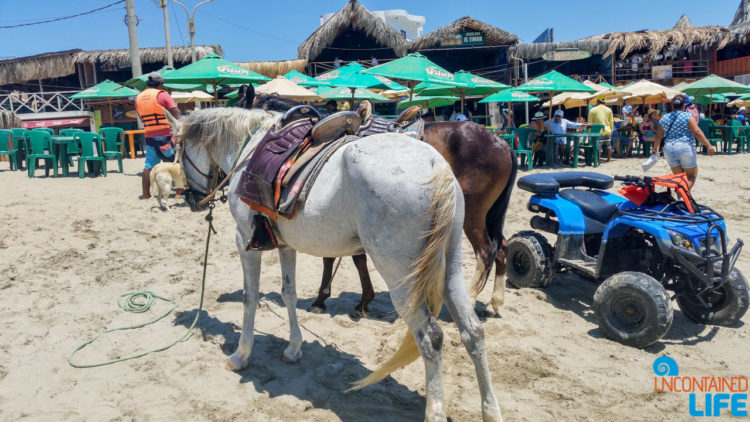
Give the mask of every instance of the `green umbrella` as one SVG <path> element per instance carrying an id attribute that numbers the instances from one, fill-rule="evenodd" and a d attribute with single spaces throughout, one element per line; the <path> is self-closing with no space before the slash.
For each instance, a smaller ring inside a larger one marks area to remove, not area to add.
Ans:
<path id="1" fill-rule="evenodd" d="M 711 107 L 713 94 L 734 93 L 746 93 L 750 92 L 750 87 L 712 74 L 697 81 L 682 89 L 681 91 L 689 95 L 697 96 L 708 95 L 709 102 L 708 105 L 710 111 Z"/>
<path id="2" fill-rule="evenodd" d="M 390 78 L 403 80 L 408 82 L 408 87 L 410 90 L 410 100 L 413 96 L 415 85 L 420 82 L 426 82 L 457 86 L 466 86 L 465 83 L 457 81 L 453 74 L 442 68 L 419 53 L 411 53 L 404 57 L 364 70 L 363 73 L 384 76 Z"/>
<path id="3" fill-rule="evenodd" d="M 322 87 L 315 91 L 326 100 L 348 100 L 353 102 L 355 100 L 368 100 L 378 102 L 385 102 L 390 101 L 389 99 L 366 89 L 362 88 L 336 87 L 328 87 L 326 88 Z"/>
<path id="4" fill-rule="evenodd" d="M 682 92 L 683 90 L 691 85 L 691 83 L 683 81 L 673 86 L 672 89 Z"/>
<path id="5" fill-rule="evenodd" d="M 540 101 L 542 100 L 523 91 L 518 91 L 514 89 L 507 89 L 494 94 L 487 97 L 479 101 L 480 103 L 501 102 L 533 102 Z"/>
<path id="6" fill-rule="evenodd" d="M 467 86 L 450 86 L 439 84 L 423 82 L 416 86 L 415 91 L 420 95 L 425 96 L 455 95 L 460 97 L 461 103 L 461 113 L 464 113 L 464 99 L 466 95 L 486 95 L 510 88 L 510 86 L 481 77 L 462 70 L 453 74 L 457 81 L 465 83 Z"/>
<path id="7" fill-rule="evenodd" d="M 318 80 L 295 70 L 292 70 L 282 76 L 299 85 L 308 87 L 312 87 L 323 86 L 323 85 L 327 86 L 330 84 L 327 82 Z"/>
<path id="8" fill-rule="evenodd" d="M 583 92 L 594 93 L 596 90 L 584 84 L 553 70 L 545 74 L 535 78 L 521 85 L 515 89 L 519 91 L 534 92 L 546 92 L 550 94 L 550 99 L 554 96 L 556 92 Z M 552 111 L 553 107 L 550 107 L 549 113 L 550 121 L 552 118 Z"/>
<path id="9" fill-rule="evenodd" d="M 713 103 L 726 103 L 730 100 L 725 96 L 721 94 L 713 94 L 711 95 L 700 95 L 695 97 L 694 100 L 697 104 L 706 105 Z"/>
<path id="10" fill-rule="evenodd" d="M 351 63 L 318 76 L 316 80 L 324 82 L 331 86 L 348 88 L 350 96 L 349 100 L 352 107 L 355 100 L 364 98 L 357 98 L 355 94 L 358 88 L 388 89 L 388 85 L 378 80 L 375 76 L 363 73 L 364 67 L 355 62 Z"/>
<path id="11" fill-rule="evenodd" d="M 402 109 L 410 106 L 414 104 L 419 105 L 425 108 L 439 107 L 452 105 L 461 98 L 454 96 L 418 96 L 411 97 L 411 101 L 405 99 L 397 103 L 397 109 Z"/>
<path id="12" fill-rule="evenodd" d="M 112 98 L 138 96 L 139 92 L 106 79 L 105 81 L 86 89 L 71 96 L 70 99 L 97 99 Z"/>
<path id="13" fill-rule="evenodd" d="M 216 86 L 219 85 L 238 84 L 269 81 L 271 79 L 264 76 L 244 68 L 226 60 L 215 54 L 208 54 L 201 59 L 193 63 L 168 73 L 164 77 L 166 83 L 186 83 L 211 84 L 214 89 L 214 98 L 217 99 Z"/>
<path id="14" fill-rule="evenodd" d="M 164 87 L 174 91 L 183 91 L 206 90 L 206 84 L 187 84 L 165 83 Z M 148 78 L 148 74 L 145 74 L 131 79 L 122 84 L 139 90 L 143 90 L 147 87 L 146 83 Z M 165 66 L 156 71 L 163 76 L 175 69 L 169 66 Z"/>

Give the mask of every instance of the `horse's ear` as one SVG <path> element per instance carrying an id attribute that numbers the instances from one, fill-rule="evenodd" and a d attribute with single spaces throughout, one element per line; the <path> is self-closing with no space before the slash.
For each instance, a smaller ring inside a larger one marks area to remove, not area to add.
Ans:
<path id="1" fill-rule="evenodd" d="M 255 97 L 255 90 L 252 84 L 248 84 L 246 89 L 245 96 L 245 102 L 244 104 L 245 108 L 249 109 L 253 108 Z"/>

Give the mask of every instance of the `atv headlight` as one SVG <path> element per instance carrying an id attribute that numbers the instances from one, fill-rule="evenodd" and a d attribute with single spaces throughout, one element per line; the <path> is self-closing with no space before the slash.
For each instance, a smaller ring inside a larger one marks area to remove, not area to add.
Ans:
<path id="1" fill-rule="evenodd" d="M 666 230 L 669 234 L 672 241 L 673 245 L 683 248 L 688 249 L 692 249 L 694 245 L 690 239 L 686 236 L 680 233 L 670 230 Z"/>

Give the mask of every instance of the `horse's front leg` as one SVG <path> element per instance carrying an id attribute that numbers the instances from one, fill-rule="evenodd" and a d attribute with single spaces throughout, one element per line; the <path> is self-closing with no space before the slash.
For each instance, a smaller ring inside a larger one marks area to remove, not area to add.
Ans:
<path id="1" fill-rule="evenodd" d="M 254 336 L 254 323 L 255 313 L 259 297 L 259 283 L 261 264 L 261 252 L 244 250 L 248 242 L 238 228 L 236 235 L 237 246 L 242 264 L 244 281 L 243 302 L 244 309 L 242 330 L 237 349 L 234 354 L 232 354 L 227 363 L 227 369 L 232 370 L 240 370 L 247 367 L 253 344 Z"/>
<path id="2" fill-rule="evenodd" d="M 282 269 L 282 298 L 287 308 L 290 325 L 290 338 L 288 346 L 283 353 L 282 360 L 289 363 L 298 361 L 302 356 L 301 347 L 302 337 L 297 318 L 296 311 L 296 306 L 297 300 L 295 279 L 296 257 L 296 250 L 286 246 L 279 246 L 280 262 Z"/>

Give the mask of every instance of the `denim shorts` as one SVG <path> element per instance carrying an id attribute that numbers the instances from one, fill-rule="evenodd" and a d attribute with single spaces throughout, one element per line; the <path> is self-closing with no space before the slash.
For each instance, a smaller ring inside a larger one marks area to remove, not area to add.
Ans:
<path id="1" fill-rule="evenodd" d="M 154 147 L 146 144 L 146 155 L 144 168 L 147 170 L 151 169 L 162 161 L 160 157 L 157 153 Z M 163 150 L 159 152 L 166 157 L 172 157 L 174 154 L 173 148 L 170 147 L 168 150 Z"/>
<path id="2" fill-rule="evenodd" d="M 695 147 L 687 142 L 677 142 L 669 142 L 664 145 L 664 154 L 669 167 L 674 167 L 679 166 L 686 170 L 697 166 L 697 157 Z"/>

